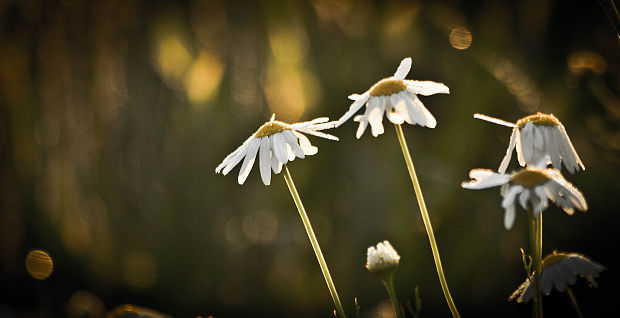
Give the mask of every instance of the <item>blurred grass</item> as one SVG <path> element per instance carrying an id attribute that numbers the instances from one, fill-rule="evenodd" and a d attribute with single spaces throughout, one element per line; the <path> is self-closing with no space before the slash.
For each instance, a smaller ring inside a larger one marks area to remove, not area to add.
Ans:
<path id="1" fill-rule="evenodd" d="M 214 174 L 214 167 L 274 112 L 283 121 L 305 120 L 321 116 L 337 118 L 349 107 L 348 94 L 364 92 L 375 80 L 391 75 L 402 58 L 412 56 L 414 65 L 408 78 L 445 82 L 452 94 L 421 98 L 438 120 L 437 128 L 404 127 L 431 215 L 450 288 L 463 316 L 529 316 L 530 306 L 505 301 L 523 279 L 519 248 L 527 245 L 526 218 L 520 213 L 512 231 L 504 230 L 497 191 L 468 192 L 458 187 L 472 167 L 496 168 L 507 146 L 510 130 L 472 119 L 474 111 L 513 121 L 535 111 L 553 113 L 563 121 L 587 171 L 566 177 L 584 192 L 591 210 L 570 217 L 553 207 L 546 212 L 544 250 L 578 251 L 607 266 L 595 290 L 580 282 L 574 290 L 586 316 L 609 311 L 619 278 L 616 268 L 620 148 L 619 121 L 620 64 L 616 33 L 599 4 L 562 2 L 430 1 L 228 1 L 118 1 L 98 2 L 68 1 L 5 1 L 0 4 L 0 205 L 1 313 L 10 316 L 79 316 L 73 296 L 87 294 L 98 310 L 130 303 L 177 316 L 327 316 L 331 310 L 330 299 L 282 178 L 275 176 L 270 187 L 263 186 L 257 173 L 252 173 L 243 187 L 236 184 L 236 170 L 226 177 Z M 395 285 L 401 299 L 412 298 L 415 285 L 420 286 L 423 318 L 447 315 L 423 227 L 393 128 L 377 139 L 367 135 L 356 141 L 352 121 L 333 131 L 341 140 L 336 143 L 313 138 L 320 153 L 290 166 L 346 309 L 352 314 L 357 296 L 363 317 L 377 317 L 384 294 L 379 283 L 364 270 L 366 247 L 388 238 L 403 257 Z M 54 259 L 54 273 L 42 282 L 29 277 L 24 264 L 31 249 L 43 249 Z M 544 304 L 554 315 L 573 314 L 566 296 L 553 293 Z M 471 46 L 461 50 L 451 46 L 450 35 L 456 27 L 471 33 Z"/>

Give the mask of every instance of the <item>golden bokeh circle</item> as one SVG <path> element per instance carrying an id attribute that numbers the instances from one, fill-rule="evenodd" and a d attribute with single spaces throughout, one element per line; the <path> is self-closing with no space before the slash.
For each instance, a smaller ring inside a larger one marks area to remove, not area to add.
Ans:
<path id="1" fill-rule="evenodd" d="M 31 250 L 26 257 L 26 268 L 28 272 L 32 277 L 36 279 L 43 280 L 47 278 L 51 274 L 53 270 L 53 263 L 52 259 L 49 254 L 44 251 L 40 250 Z"/>
<path id="2" fill-rule="evenodd" d="M 471 32 L 467 29 L 463 27 L 458 27 L 453 29 L 450 33 L 449 39 L 451 46 L 457 49 L 462 50 L 469 48 L 472 42 L 472 36 Z"/>

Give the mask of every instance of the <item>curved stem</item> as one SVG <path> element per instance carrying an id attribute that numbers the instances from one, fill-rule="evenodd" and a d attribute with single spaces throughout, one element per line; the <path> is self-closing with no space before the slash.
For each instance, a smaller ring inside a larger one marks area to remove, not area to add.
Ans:
<path id="1" fill-rule="evenodd" d="M 424 224 L 429 240 L 433 256 L 443 293 L 453 317 L 460 317 L 455 304 L 449 291 L 442 265 L 430 218 L 426 206 L 412 160 L 402 129 L 401 125 L 395 124 L 397 135 L 409 173 L 416 196 Z"/>
<path id="2" fill-rule="evenodd" d="M 343 318 L 347 318 L 345 313 L 329 271 L 318 242 L 302 202 L 296 189 L 289 171 L 286 165 L 284 165 L 284 178 L 298 210 L 304 226 L 318 261 L 321 269 L 337 311 L 338 317 Z"/>

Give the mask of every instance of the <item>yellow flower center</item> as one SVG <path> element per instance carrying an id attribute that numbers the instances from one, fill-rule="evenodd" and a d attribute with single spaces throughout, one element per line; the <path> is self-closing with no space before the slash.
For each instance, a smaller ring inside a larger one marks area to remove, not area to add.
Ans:
<path id="1" fill-rule="evenodd" d="M 543 171 L 530 168 L 526 168 L 512 175 L 509 182 L 517 184 L 530 188 L 534 187 L 547 181 L 551 178 Z"/>
<path id="2" fill-rule="evenodd" d="M 281 132 L 285 130 L 289 130 L 291 129 L 289 124 L 280 121 L 274 120 L 268 122 L 264 124 L 254 133 L 254 137 L 259 138 L 265 137 Z"/>
<path id="3" fill-rule="evenodd" d="M 395 80 L 391 78 L 386 78 L 381 80 L 372 86 L 370 90 L 370 95 L 375 96 L 387 96 L 404 91 L 407 87 L 403 80 Z"/>
<path id="4" fill-rule="evenodd" d="M 552 114 L 545 114 L 538 112 L 538 113 L 519 119 L 516 124 L 519 128 L 523 128 L 529 121 L 536 125 L 551 126 L 556 126 L 560 124 L 559 120 Z"/>

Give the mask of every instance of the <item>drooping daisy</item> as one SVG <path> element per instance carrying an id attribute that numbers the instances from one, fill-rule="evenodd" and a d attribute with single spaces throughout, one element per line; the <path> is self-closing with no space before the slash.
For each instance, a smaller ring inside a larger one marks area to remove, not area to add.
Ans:
<path id="1" fill-rule="evenodd" d="M 503 198 L 502 207 L 505 211 L 504 222 L 506 229 L 510 229 L 514 223 L 517 201 L 523 209 L 527 210 L 529 201 L 533 216 L 537 218 L 540 213 L 548 207 L 548 200 L 552 201 L 569 215 L 573 214 L 575 208 L 582 211 L 587 211 L 587 203 L 581 192 L 570 183 L 564 179 L 559 170 L 551 168 L 542 169 L 527 167 L 511 174 L 499 173 L 486 169 L 472 169 L 469 174 L 471 181 L 462 183 L 462 188 L 473 189 L 482 189 L 497 186 L 502 186 L 501 194 Z"/>
<path id="2" fill-rule="evenodd" d="M 333 127 L 328 118 L 318 118 L 311 121 L 289 124 L 275 120 L 275 113 L 268 122 L 264 124 L 240 146 L 223 160 L 221 164 L 216 167 L 215 172 L 226 175 L 244 158 L 238 178 L 238 183 L 243 185 L 253 165 L 257 154 L 259 155 L 261 177 L 264 184 L 269 186 L 272 171 L 276 174 L 280 173 L 283 165 L 297 157 L 302 159 L 307 155 L 313 155 L 318 152 L 318 148 L 312 145 L 304 133 L 332 140 L 339 140 L 334 136 L 319 131 Z"/>
<path id="3" fill-rule="evenodd" d="M 589 258 L 579 253 L 565 253 L 554 251 L 553 253 L 546 256 L 543 261 L 541 281 L 541 287 L 542 291 L 545 295 L 549 295 L 553 287 L 560 292 L 565 292 L 569 286 L 575 284 L 577 279 L 577 275 L 586 279 L 590 286 L 597 286 L 595 279 L 605 268 L 605 267 L 593 261 Z M 536 273 L 534 273 L 517 288 L 509 298 L 510 301 L 516 298 L 516 302 L 526 302 L 533 298 L 534 292 L 534 288 L 532 288 L 531 283 L 535 279 Z"/>
<path id="4" fill-rule="evenodd" d="M 359 139 L 370 123 L 372 135 L 376 137 L 384 133 L 383 120 L 384 112 L 391 123 L 398 124 L 406 122 L 412 125 L 417 124 L 424 127 L 435 128 L 436 120 L 419 99 L 417 93 L 426 96 L 440 93 L 449 94 L 449 89 L 445 84 L 428 81 L 417 81 L 405 79 L 411 68 L 412 58 L 405 58 L 401 62 L 394 76 L 382 79 L 376 83 L 368 90 L 362 94 L 353 94 L 348 97 L 354 101 L 347 112 L 337 121 L 336 127 L 340 126 L 356 113 L 362 106 L 367 105 L 366 112 L 362 115 L 357 115 L 353 120 L 360 123 L 355 137 Z"/>
<path id="5" fill-rule="evenodd" d="M 554 168 L 561 169 L 561 161 L 571 174 L 580 170 L 585 170 L 584 166 L 576 152 L 572 144 L 562 123 L 552 114 L 537 113 L 520 119 L 516 123 L 512 123 L 499 119 L 480 114 L 474 114 L 474 118 L 480 119 L 501 125 L 512 127 L 513 129 L 508 148 L 506 154 L 501 163 L 498 171 L 502 173 L 506 171 L 514 149 L 516 148 L 518 161 L 521 166 L 536 164 L 542 162 L 545 164 L 551 163 Z"/>

